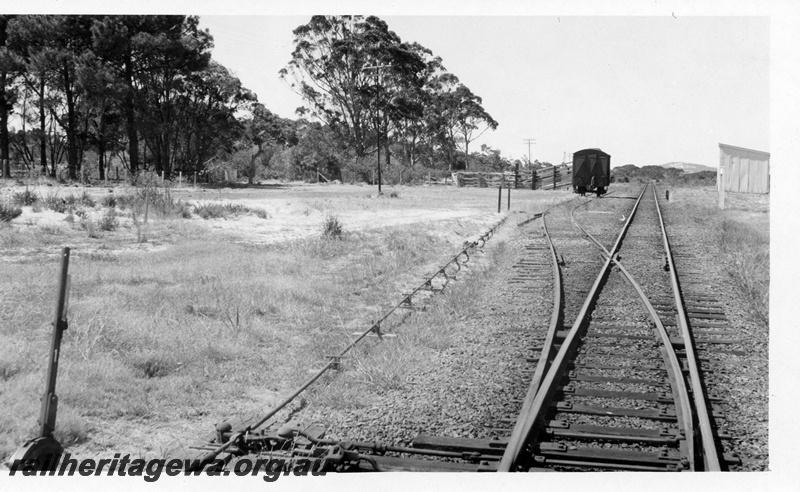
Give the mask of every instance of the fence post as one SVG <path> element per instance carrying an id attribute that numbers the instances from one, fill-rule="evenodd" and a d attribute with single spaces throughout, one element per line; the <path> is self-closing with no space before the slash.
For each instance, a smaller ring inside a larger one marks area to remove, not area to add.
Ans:
<path id="1" fill-rule="evenodd" d="M 510 211 L 511 193 L 511 188 L 510 183 L 507 189 L 507 211 Z"/>
<path id="2" fill-rule="evenodd" d="M 501 207 L 502 189 L 502 185 L 501 185 L 499 186 L 498 187 L 498 207 L 497 205 L 498 211 L 496 212 L 501 213 Z"/>
<path id="3" fill-rule="evenodd" d="M 145 195 L 145 208 L 144 219 L 144 223 L 147 223 L 148 219 L 149 205 L 149 194 L 150 190 L 148 188 Z"/>
<path id="4" fill-rule="evenodd" d="M 182 184 L 182 171 L 179 171 L 179 186 L 183 185 Z"/>

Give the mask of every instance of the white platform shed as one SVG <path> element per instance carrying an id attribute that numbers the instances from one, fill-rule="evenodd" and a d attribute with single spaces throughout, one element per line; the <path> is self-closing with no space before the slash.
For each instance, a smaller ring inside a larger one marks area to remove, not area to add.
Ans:
<path id="1" fill-rule="evenodd" d="M 770 154 L 766 152 L 733 146 L 720 143 L 720 162 L 718 172 L 718 189 L 727 192 L 735 192 L 768 194 L 770 187 Z"/>

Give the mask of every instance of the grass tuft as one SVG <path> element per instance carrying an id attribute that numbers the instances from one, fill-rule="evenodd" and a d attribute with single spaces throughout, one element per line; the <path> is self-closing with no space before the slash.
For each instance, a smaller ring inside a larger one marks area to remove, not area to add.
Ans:
<path id="1" fill-rule="evenodd" d="M 345 231 L 343 225 L 337 216 L 333 215 L 328 215 L 325 219 L 323 223 L 322 230 L 322 237 L 326 239 L 334 239 L 341 240 L 343 237 Z"/>
<path id="2" fill-rule="evenodd" d="M 152 378 L 161 378 L 166 376 L 176 370 L 177 364 L 173 363 L 165 354 L 151 353 L 134 356 L 131 359 L 131 366 L 135 369 L 135 373 L 137 377 L 149 379 Z"/>
<path id="3" fill-rule="evenodd" d="M 69 207 L 69 206 L 65 198 L 59 197 L 57 193 L 51 193 L 44 197 L 42 201 L 45 208 L 52 210 L 59 213 L 66 213 Z"/>
<path id="4" fill-rule="evenodd" d="M 99 236 L 95 222 L 88 218 L 89 217 L 84 217 L 79 223 L 80 227 L 86 232 L 89 238 L 97 239 Z"/>
<path id="5" fill-rule="evenodd" d="M 111 208 L 106 212 L 100 220 L 98 225 L 101 231 L 112 231 L 116 230 L 119 225 L 119 221 L 116 214 L 115 209 Z"/>
<path id="6" fill-rule="evenodd" d="M 93 208 L 96 204 L 96 203 L 92 196 L 85 190 L 84 190 L 81 195 L 78 199 L 78 202 L 82 205 L 89 208 Z"/>
<path id="7" fill-rule="evenodd" d="M 194 213 L 206 220 L 210 219 L 225 218 L 232 216 L 237 216 L 247 212 L 247 208 L 241 205 L 228 203 L 224 204 L 214 203 L 199 203 L 194 205 Z"/>
<path id="8" fill-rule="evenodd" d="M 22 210 L 18 207 L 11 205 L 0 203 L 0 222 L 11 222 L 15 218 L 22 214 Z"/>
<path id="9" fill-rule="evenodd" d="M 113 193 L 109 193 L 108 195 L 104 195 L 101 199 L 100 201 L 103 206 L 107 207 L 112 208 L 116 207 L 117 203 L 117 199 Z"/>
<path id="10" fill-rule="evenodd" d="M 30 206 L 39 201 L 39 196 L 35 191 L 31 191 L 26 185 L 26 189 L 23 191 L 14 193 L 12 196 L 12 200 L 14 204 L 24 206 Z"/>
<path id="11" fill-rule="evenodd" d="M 726 270 L 734 280 L 737 287 L 751 304 L 750 311 L 756 320 L 765 326 L 769 325 L 769 236 L 751 225 L 725 218 L 722 223 L 722 234 L 720 238 L 722 251 L 726 254 Z"/>

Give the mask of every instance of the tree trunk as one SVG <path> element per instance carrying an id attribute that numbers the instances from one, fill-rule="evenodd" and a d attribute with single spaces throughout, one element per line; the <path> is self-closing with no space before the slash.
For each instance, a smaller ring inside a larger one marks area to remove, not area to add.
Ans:
<path id="1" fill-rule="evenodd" d="M 99 160 L 98 164 L 99 178 L 103 182 L 106 178 L 105 152 L 105 140 L 106 139 L 102 138 L 102 132 L 98 142 L 98 148 Z"/>
<path id="2" fill-rule="evenodd" d="M 46 122 L 45 103 L 44 101 L 45 85 L 44 77 L 42 77 L 38 90 L 39 102 L 38 108 L 39 112 L 40 136 L 40 162 L 43 170 L 46 174 L 48 172 L 47 157 L 47 141 Z M 51 178 L 56 176 L 55 161 L 53 164 L 50 174 Z"/>
<path id="3" fill-rule="evenodd" d="M 63 69 L 63 73 L 65 93 L 65 97 L 67 105 L 67 126 L 66 130 L 67 136 L 67 156 L 69 176 L 70 179 L 77 179 L 77 174 L 78 162 L 77 143 L 75 127 L 75 106 L 74 95 L 71 86 L 68 66 L 65 61 Z"/>
<path id="4" fill-rule="evenodd" d="M 469 145 L 469 141 L 465 138 L 465 170 L 469 169 L 469 162 L 468 164 L 469 154 L 468 149 Z"/>
<path id="5" fill-rule="evenodd" d="M 9 151 L 8 118 L 9 103 L 6 96 L 6 85 L 8 81 L 7 72 L 4 66 L 0 73 L 0 160 L 2 176 L 7 179 L 11 178 L 10 172 Z M 3 16 L 0 19 L 0 47 L 5 47 L 6 41 L 8 17 Z"/>
<path id="6" fill-rule="evenodd" d="M 0 164 L 2 164 L 2 176 L 7 179 L 11 179 L 9 156 L 8 116 L 8 103 L 5 90 L 7 79 L 7 73 L 3 69 L 0 73 Z M 0 46 L 5 45 L 5 22 L 0 27 L 0 35 L 3 38 Z"/>
<path id="7" fill-rule="evenodd" d="M 125 108 L 127 132 L 129 143 L 129 164 L 131 175 L 137 175 L 139 167 L 138 136 L 135 119 L 134 95 L 132 57 L 129 51 L 125 61 L 125 80 L 127 87 L 125 98 Z"/>

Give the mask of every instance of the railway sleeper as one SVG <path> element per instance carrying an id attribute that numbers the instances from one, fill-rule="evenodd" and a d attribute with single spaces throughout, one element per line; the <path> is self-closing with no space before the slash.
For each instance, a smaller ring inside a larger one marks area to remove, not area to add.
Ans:
<path id="1" fill-rule="evenodd" d="M 401 471 L 410 472 L 493 472 L 497 471 L 497 462 L 486 461 L 479 463 L 475 463 L 448 461 L 438 461 L 415 458 L 375 455 L 370 455 L 368 460 L 360 460 L 357 464 L 357 469 L 348 471 L 366 471 L 364 472 L 376 471 L 373 465 L 377 465 L 378 471 L 387 472 L 397 472 Z"/>
<path id="2" fill-rule="evenodd" d="M 651 392 L 614 391 L 586 388 L 576 388 L 570 385 L 559 386 L 558 391 L 565 395 L 584 396 L 600 397 L 604 398 L 655 401 L 662 403 L 673 403 L 674 399 L 672 393 L 662 392 Z"/>
<path id="3" fill-rule="evenodd" d="M 502 455 L 508 442 L 508 438 L 480 439 L 445 437 L 418 434 L 411 443 L 412 448 L 468 453 L 478 453 L 482 455 Z"/>
<path id="4" fill-rule="evenodd" d="M 674 410 L 666 409 L 637 409 L 614 407 L 604 407 L 579 404 L 568 402 L 557 402 L 556 411 L 560 413 L 569 413 L 613 417 L 630 417 L 653 420 L 676 422 L 677 418 Z"/>
<path id="5" fill-rule="evenodd" d="M 538 466 L 551 465 L 590 467 L 645 471 L 674 471 L 688 469 L 688 464 L 681 458 L 680 454 L 670 450 L 664 450 L 660 452 L 641 452 L 594 448 L 572 448 L 562 443 L 539 443 L 535 451 L 534 460 Z"/>
<path id="6" fill-rule="evenodd" d="M 596 441 L 630 443 L 639 443 L 649 445 L 658 445 L 677 446 L 679 441 L 685 438 L 679 430 L 666 428 L 656 429 L 639 429 L 581 424 L 572 424 L 563 420 L 550 420 L 545 430 L 546 434 L 552 438 L 586 441 Z"/>
<path id="7" fill-rule="evenodd" d="M 583 368 L 584 369 L 613 370 L 627 370 L 632 368 L 631 366 L 627 366 L 604 364 L 592 364 L 582 363 L 570 363 L 567 367 L 571 370 Z M 661 374 L 665 374 L 667 373 L 666 369 L 659 367 L 637 366 L 634 368 L 638 371 L 656 372 Z"/>
<path id="8" fill-rule="evenodd" d="M 564 380 L 586 382 L 603 382 L 625 384 L 641 384 L 655 386 L 664 386 L 667 382 L 667 378 L 665 377 L 651 379 L 643 378 L 635 378 L 613 377 L 582 374 L 572 371 L 565 376 Z"/>

